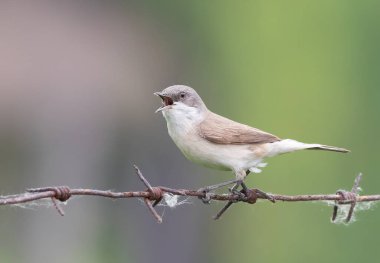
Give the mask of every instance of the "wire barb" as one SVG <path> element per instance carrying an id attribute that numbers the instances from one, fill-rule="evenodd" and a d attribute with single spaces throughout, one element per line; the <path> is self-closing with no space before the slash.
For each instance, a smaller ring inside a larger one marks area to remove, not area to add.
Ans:
<path id="1" fill-rule="evenodd" d="M 57 202 L 56 200 L 58 200 L 54 197 L 51 197 L 51 202 L 52 200 L 53 205 L 57 211 L 61 216 L 64 216 L 65 214 L 64 210 L 63 210 Z"/>
<path id="2" fill-rule="evenodd" d="M 137 166 L 138 165 L 132 165 L 135 169 L 137 175 L 138 175 L 140 179 L 148 189 L 146 191 L 150 193 L 149 197 L 144 197 L 144 201 L 150 211 L 157 221 L 158 223 L 162 223 L 162 219 L 160 215 L 157 212 L 154 207 L 158 205 L 162 199 L 163 197 L 163 191 L 158 187 L 152 187 L 148 180 L 144 177 L 141 171 Z M 151 201 L 155 201 L 152 205 Z"/>
<path id="3" fill-rule="evenodd" d="M 162 218 L 157 212 L 154 208 L 151 202 L 148 198 L 144 198 L 144 201 L 147 206 L 149 210 L 155 218 L 156 219 L 158 223 L 162 223 Z"/>
<path id="4" fill-rule="evenodd" d="M 64 202 L 68 200 L 71 196 L 70 188 L 67 186 L 60 186 L 58 187 L 51 187 L 35 188 L 27 189 L 27 192 L 32 193 L 37 193 L 48 192 L 50 191 L 54 192 L 54 198 L 62 202 Z"/>
<path id="5" fill-rule="evenodd" d="M 62 202 L 64 202 L 68 200 L 71 196 L 71 191 L 69 187 L 67 186 L 61 186 L 57 187 L 51 187 L 37 188 L 27 189 L 27 192 L 32 193 L 36 193 L 53 192 L 54 194 L 51 198 L 53 205 L 57 211 L 61 216 L 65 215 L 64 211 L 57 201 L 58 200 Z"/>
<path id="6" fill-rule="evenodd" d="M 149 190 L 149 191 L 153 192 L 153 188 L 152 187 L 148 181 L 143 175 L 141 171 L 138 167 L 137 165 L 133 165 L 134 169 L 135 167 L 136 173 L 139 177 L 140 179 Z"/>
<path id="7" fill-rule="evenodd" d="M 335 193 L 340 196 L 340 200 L 336 200 L 333 209 L 332 221 L 334 222 L 336 220 L 340 204 L 350 204 L 350 206 L 345 222 L 348 223 L 351 221 L 355 207 L 357 203 L 358 193 L 359 189 L 359 185 L 362 177 L 362 173 L 359 173 L 359 174 L 355 179 L 353 186 L 350 192 L 343 190 L 339 190 Z"/>

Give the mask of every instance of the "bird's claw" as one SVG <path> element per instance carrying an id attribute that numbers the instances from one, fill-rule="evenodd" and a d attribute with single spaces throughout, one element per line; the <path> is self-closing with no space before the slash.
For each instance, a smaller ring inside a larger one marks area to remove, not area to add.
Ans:
<path id="1" fill-rule="evenodd" d="M 275 199 L 273 196 L 274 195 L 269 194 L 264 192 L 259 189 L 254 189 L 256 193 L 260 195 L 269 201 L 273 203 L 275 203 L 276 200 Z"/>
<path id="2" fill-rule="evenodd" d="M 276 202 L 275 198 L 271 195 L 267 195 L 266 197 L 270 202 L 275 203 Z"/>
<path id="3" fill-rule="evenodd" d="M 251 189 L 245 188 L 247 189 L 237 190 L 236 188 L 232 187 L 233 188 L 229 188 L 230 193 L 238 196 L 242 199 L 246 199 L 250 202 L 255 203 L 258 195 L 264 198 L 273 203 L 275 203 L 276 200 L 275 199 L 272 195 L 265 192 L 261 190 L 256 188 L 255 189 Z"/>
<path id="4" fill-rule="evenodd" d="M 232 188 L 229 188 L 229 190 L 231 194 L 239 196 L 239 198 L 243 198 L 247 197 L 247 194 L 244 192 L 243 191 Z"/>
<path id="5" fill-rule="evenodd" d="M 203 203 L 208 204 L 210 203 L 211 199 L 211 191 L 213 191 L 222 187 L 232 184 L 236 184 L 237 182 L 237 180 L 231 180 L 229 181 L 221 182 L 221 183 L 209 186 L 204 187 L 197 190 L 198 192 L 202 192 L 204 194 L 202 197 L 198 197 L 202 200 Z"/>
<path id="6" fill-rule="evenodd" d="M 208 187 L 203 187 L 205 188 L 201 188 L 196 191 L 201 192 L 205 195 L 201 196 L 203 197 L 199 197 L 205 205 L 206 204 L 210 204 L 211 200 L 211 192 L 210 194 L 211 189 Z"/>

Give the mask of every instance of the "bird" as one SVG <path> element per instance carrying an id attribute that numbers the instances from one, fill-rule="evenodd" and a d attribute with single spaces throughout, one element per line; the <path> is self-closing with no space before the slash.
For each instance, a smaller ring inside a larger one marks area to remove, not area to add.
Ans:
<path id="1" fill-rule="evenodd" d="M 161 112 L 166 121 L 169 135 L 186 158 L 196 163 L 210 168 L 227 171 L 232 171 L 235 176 L 234 180 L 212 186 L 206 189 L 208 191 L 229 184 L 236 183 L 230 190 L 236 192 L 238 187 L 242 186 L 244 191 L 248 190 L 243 181 L 249 173 L 260 173 L 262 169 L 267 165 L 264 161 L 268 158 L 283 154 L 301 150 L 319 150 L 344 153 L 350 152 L 349 150 L 342 148 L 320 144 L 311 143 L 304 143 L 291 139 L 282 139 L 277 136 L 253 127 L 234 121 L 210 111 L 199 95 L 193 88 L 183 85 L 174 85 L 166 88 L 159 92 L 153 93 L 162 99 L 162 106 L 155 111 Z"/>

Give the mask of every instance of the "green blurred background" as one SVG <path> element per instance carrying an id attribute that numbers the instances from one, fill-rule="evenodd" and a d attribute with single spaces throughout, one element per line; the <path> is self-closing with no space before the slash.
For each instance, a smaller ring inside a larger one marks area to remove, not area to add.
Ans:
<path id="1" fill-rule="evenodd" d="M 233 119 L 262 129 L 282 137 L 339 146 L 351 149 L 352 153 L 345 155 L 316 151 L 299 152 L 271 159 L 263 173 L 248 178 L 248 184 L 270 192 L 289 194 L 316 193 L 332 193 L 341 188 L 350 189 L 357 173 L 364 172 L 362 187 L 365 193 L 379 193 L 378 154 L 380 83 L 380 1 L 355 1 L 195 1 L 60 1 L 1 1 L 0 6 L 0 194 L 21 193 L 25 188 L 52 185 L 120 190 L 144 189 L 133 173 L 132 163 L 138 164 L 152 184 L 176 187 L 196 188 L 232 178 L 230 173 L 209 170 L 192 164 L 183 157 L 168 136 L 163 118 L 153 113 L 161 102 L 151 94 L 173 84 L 187 84 L 198 90 L 210 109 Z M 356 221 L 348 226 L 330 223 L 332 208 L 323 203 L 276 203 L 260 202 L 253 206 L 238 204 L 231 208 L 219 222 L 210 218 L 223 206 L 218 202 L 207 207 L 196 200 L 174 209 L 159 208 L 164 215 L 164 224 L 157 225 L 140 201 L 117 201 L 84 197 L 72 199 L 65 208 L 67 216 L 60 218 L 54 210 L 43 207 L 4 207 L 0 208 L 0 262 L 42 262 L 49 258 L 56 262 L 316 262 L 373 262 L 379 259 L 378 242 L 380 211 L 375 204 L 371 210 L 356 214 Z"/>

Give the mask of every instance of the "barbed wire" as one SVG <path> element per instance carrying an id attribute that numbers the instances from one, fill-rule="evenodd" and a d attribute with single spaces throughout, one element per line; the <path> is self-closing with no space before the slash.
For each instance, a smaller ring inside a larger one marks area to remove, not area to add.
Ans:
<path id="1" fill-rule="evenodd" d="M 85 189 L 79 188 L 71 188 L 67 186 L 58 186 L 27 189 L 26 192 L 14 195 L 0 196 L 0 206 L 20 204 L 31 202 L 42 199 L 50 198 L 58 213 L 63 216 L 64 212 L 58 202 L 64 202 L 68 200 L 73 196 L 97 196 L 115 199 L 134 198 L 143 198 L 145 204 L 158 223 L 162 223 L 162 218 L 155 209 L 155 206 L 159 204 L 167 194 L 176 196 L 195 197 L 201 198 L 203 202 L 208 203 L 212 200 L 225 201 L 226 205 L 218 212 L 214 219 L 219 219 L 223 214 L 232 204 L 240 202 L 254 204 L 259 199 L 266 199 L 274 203 L 277 201 L 290 202 L 319 201 L 335 201 L 333 209 L 332 221 L 336 221 L 338 210 L 340 205 L 351 205 L 345 219 L 348 224 L 352 218 L 356 203 L 376 201 L 380 201 L 380 195 L 358 195 L 359 184 L 363 174 L 357 176 L 351 191 L 339 190 L 334 194 L 317 194 L 295 195 L 267 194 L 257 189 L 248 189 L 226 194 L 218 194 L 213 192 L 209 192 L 207 187 L 198 190 L 180 189 L 175 189 L 163 186 L 158 186 L 152 187 L 148 180 L 144 176 L 138 167 L 134 166 L 136 173 L 147 189 L 142 191 L 136 191 L 116 192 L 108 190 Z"/>

